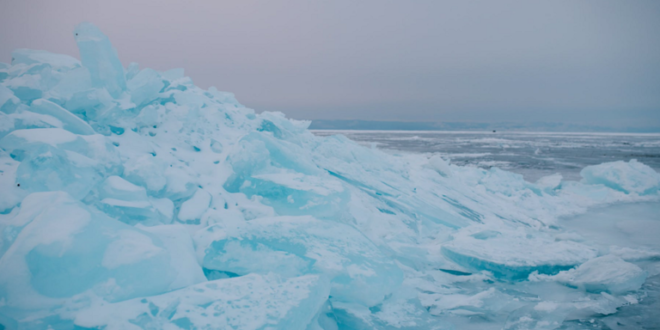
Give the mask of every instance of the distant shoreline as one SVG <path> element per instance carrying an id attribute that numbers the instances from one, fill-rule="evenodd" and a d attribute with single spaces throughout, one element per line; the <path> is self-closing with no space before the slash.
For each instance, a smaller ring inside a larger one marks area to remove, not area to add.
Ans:
<path id="1" fill-rule="evenodd" d="M 440 134 L 487 134 L 491 135 L 500 133 L 506 134 L 553 135 L 614 135 L 629 136 L 633 135 L 646 136 L 660 136 L 660 132 L 601 132 L 595 131 L 579 132 L 557 131 L 510 131 L 504 130 L 495 132 L 489 131 L 466 131 L 436 130 L 398 130 L 354 129 L 318 129 L 310 128 L 309 130 L 313 132 L 334 132 L 341 133 L 345 132 L 350 133 L 393 133 L 397 134 L 406 133 L 418 133 L 427 134 L 431 133 Z"/>
<path id="2" fill-rule="evenodd" d="M 397 131 L 404 132 L 414 131 L 425 132 L 486 132 L 490 133 L 494 131 L 511 133 L 515 132 L 544 133 L 573 133 L 582 134 L 587 133 L 660 134 L 660 127 L 651 126 L 643 127 L 613 127 L 593 125 L 573 124 L 546 122 L 531 122 L 527 123 L 505 122 L 490 123 L 470 122 L 423 122 L 389 121 L 351 120 L 311 120 L 309 130 L 384 131 L 393 132 Z"/>

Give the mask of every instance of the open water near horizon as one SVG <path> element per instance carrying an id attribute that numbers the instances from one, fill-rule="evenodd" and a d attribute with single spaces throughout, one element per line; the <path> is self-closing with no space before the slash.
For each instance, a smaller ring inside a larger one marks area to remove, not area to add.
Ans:
<path id="1" fill-rule="evenodd" d="M 495 167 L 521 174 L 529 181 L 534 181 L 543 176 L 558 173 L 568 180 L 580 180 L 580 170 L 586 166 L 620 160 L 636 159 L 660 172 L 660 134 L 656 133 L 643 134 L 627 133 L 574 133 L 552 132 L 468 132 L 442 131 L 369 131 L 347 130 L 313 130 L 314 134 L 321 136 L 341 134 L 363 145 L 374 146 L 387 152 L 400 153 L 436 153 L 449 160 L 452 164 L 474 166 L 487 169 Z"/>

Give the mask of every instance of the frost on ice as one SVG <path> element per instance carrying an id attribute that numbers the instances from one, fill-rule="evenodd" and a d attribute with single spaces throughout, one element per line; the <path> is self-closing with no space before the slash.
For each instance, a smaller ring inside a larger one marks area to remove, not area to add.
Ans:
<path id="1" fill-rule="evenodd" d="M 308 122 L 289 120 L 279 113 L 256 113 L 240 104 L 231 93 L 200 89 L 179 69 L 160 72 L 133 64 L 124 69 L 107 37 L 91 24 L 83 23 L 73 31 L 82 59 L 26 49 L 15 50 L 11 64 L 0 64 L 0 329 L 532 329 L 579 328 L 581 320 L 594 319 L 595 325 L 612 327 L 608 317 L 645 303 L 646 283 L 660 274 L 658 246 L 623 246 L 598 244 L 562 226 L 558 219 L 616 202 L 659 201 L 660 174 L 636 160 L 585 167 L 582 181 L 564 181 L 558 173 L 531 184 L 515 173 L 456 166 L 436 155 L 395 156 L 359 146 L 342 136 L 316 137 L 307 130 Z"/>

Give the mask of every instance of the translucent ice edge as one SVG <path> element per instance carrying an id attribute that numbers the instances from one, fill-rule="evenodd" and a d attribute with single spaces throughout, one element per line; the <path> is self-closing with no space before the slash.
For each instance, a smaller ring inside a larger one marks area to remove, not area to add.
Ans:
<path id="1" fill-rule="evenodd" d="M 530 329 L 579 328 L 584 320 L 592 327 L 611 327 L 607 317 L 623 307 L 643 304 L 660 272 L 658 246 L 602 246 L 560 226 L 558 219 L 609 204 L 659 200 L 660 175 L 639 161 L 615 162 L 583 168 L 581 181 L 564 181 L 559 173 L 531 183 L 511 172 L 456 166 L 437 155 L 392 155 L 360 146 L 341 135 L 316 137 L 307 130 L 309 122 L 290 120 L 280 113 L 265 112 L 260 115 L 240 104 L 231 93 L 196 87 L 180 68 L 162 72 L 140 68 L 134 63 L 124 69 L 107 37 L 94 25 L 84 22 L 73 31 L 82 58 L 24 49 L 14 51 L 11 64 L 0 65 L 0 329 L 502 329 Z"/>

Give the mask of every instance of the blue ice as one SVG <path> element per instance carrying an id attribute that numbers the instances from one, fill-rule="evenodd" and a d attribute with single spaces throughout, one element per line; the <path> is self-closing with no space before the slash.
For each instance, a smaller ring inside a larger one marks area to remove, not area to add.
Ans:
<path id="1" fill-rule="evenodd" d="M 593 218 L 586 222 L 575 215 L 597 215 L 604 208 L 637 201 L 657 205 L 660 200 L 660 174 L 638 160 L 620 161 L 585 167 L 579 181 L 564 180 L 558 173 L 529 183 L 520 175 L 494 168 L 490 170 L 456 165 L 436 154 L 393 154 L 358 145 L 344 136 L 315 137 L 307 128 L 310 122 L 287 119 L 282 113 L 257 113 L 239 103 L 232 93 L 198 88 L 181 68 L 161 72 L 132 64 L 125 70 L 108 38 L 94 24 L 82 23 L 73 30 L 82 60 L 43 51 L 16 50 L 11 64 L 0 64 L 0 329 L 297 329 L 304 330 L 357 329 L 552 329 L 611 328 L 629 321 L 626 316 L 649 310 L 660 270 L 660 245 L 635 241 L 652 242 L 658 233 L 656 213 L 606 212 L 597 231 L 579 227 L 596 228 Z"/>

